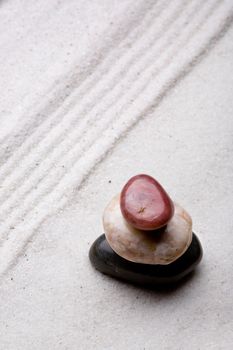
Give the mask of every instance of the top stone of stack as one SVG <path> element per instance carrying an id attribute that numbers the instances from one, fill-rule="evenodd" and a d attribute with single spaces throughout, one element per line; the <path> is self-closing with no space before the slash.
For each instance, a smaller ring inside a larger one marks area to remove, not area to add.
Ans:
<path id="1" fill-rule="evenodd" d="M 143 174 L 132 177 L 126 184 L 122 190 L 120 198 L 120 205 L 122 214 L 126 221 L 135 228 L 148 231 L 159 229 L 167 224 L 171 219 L 174 214 L 174 206 L 172 201 L 164 189 L 153 177 Z"/>

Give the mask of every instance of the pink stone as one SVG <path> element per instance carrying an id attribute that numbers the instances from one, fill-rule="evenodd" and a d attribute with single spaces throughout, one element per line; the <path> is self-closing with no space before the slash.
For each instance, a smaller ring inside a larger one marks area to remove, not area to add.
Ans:
<path id="1" fill-rule="evenodd" d="M 121 192 L 120 205 L 122 214 L 128 223 L 134 227 L 141 230 L 154 230 L 166 225 L 172 217 L 174 213 L 174 206 L 172 201 L 161 185 L 152 177 L 144 174 L 140 174 L 131 178 L 126 184 Z"/>

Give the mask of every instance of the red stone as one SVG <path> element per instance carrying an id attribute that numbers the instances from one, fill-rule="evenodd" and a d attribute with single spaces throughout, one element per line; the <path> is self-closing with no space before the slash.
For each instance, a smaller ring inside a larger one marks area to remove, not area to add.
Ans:
<path id="1" fill-rule="evenodd" d="M 136 228 L 143 230 L 154 230 L 166 225 L 172 217 L 174 213 L 174 206 L 172 201 L 161 185 L 152 177 L 144 174 L 133 176 L 126 184 L 121 193 L 120 204 L 122 213 L 127 222 Z"/>

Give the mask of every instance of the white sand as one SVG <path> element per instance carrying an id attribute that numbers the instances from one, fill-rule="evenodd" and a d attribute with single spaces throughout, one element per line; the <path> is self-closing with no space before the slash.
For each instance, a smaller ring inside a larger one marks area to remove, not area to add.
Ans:
<path id="1" fill-rule="evenodd" d="M 1 278 L 0 299 L 1 349 L 191 349 L 230 349 L 233 341 L 232 328 L 232 264 L 231 259 L 232 231 L 231 205 L 232 169 L 232 70 L 233 30 L 228 31 L 215 47 L 205 54 L 197 66 L 189 65 L 202 51 L 213 37 L 217 37 L 227 23 L 232 10 L 231 1 L 226 1 L 215 8 L 215 1 L 206 1 L 202 8 L 199 1 L 189 2 L 182 14 L 183 2 L 178 0 L 167 8 L 162 1 L 152 10 L 152 2 L 138 2 L 132 11 L 132 0 L 123 3 L 109 2 L 74 2 L 59 7 L 56 1 L 26 6 L 24 2 L 5 1 L 0 6 L 1 52 L 5 64 L 0 65 L 1 75 L 1 163 L 0 176 L 1 226 L 0 263 Z M 198 273 L 181 288 L 169 293 L 158 293 L 146 291 L 114 281 L 95 272 L 89 265 L 88 250 L 91 242 L 102 232 L 101 221 L 102 211 L 109 198 L 117 192 L 128 178 L 138 172 L 146 172 L 156 177 L 167 189 L 193 216 L 194 228 L 203 243 L 205 256 Z M 187 70 L 188 64 L 190 73 L 173 88 L 177 78 Z M 106 153 L 114 143 L 115 147 L 106 157 Z M 152 19 L 160 11 L 157 22 Z M 159 101 L 166 90 L 168 95 Z M 85 183 L 86 174 L 90 175 Z"/>

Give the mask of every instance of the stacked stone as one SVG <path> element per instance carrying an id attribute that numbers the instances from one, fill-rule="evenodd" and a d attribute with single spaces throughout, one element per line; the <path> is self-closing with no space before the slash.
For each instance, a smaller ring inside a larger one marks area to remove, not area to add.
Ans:
<path id="1" fill-rule="evenodd" d="M 192 219 L 185 209 L 176 203 L 173 203 L 169 196 L 160 184 L 153 177 L 142 174 L 132 177 L 126 184 L 121 193 L 114 197 L 107 206 L 104 212 L 103 219 L 103 223 L 105 234 L 101 236 L 95 241 L 90 250 L 90 259 L 95 268 L 102 272 L 111 276 L 131 282 L 145 285 L 149 284 L 154 285 L 166 283 L 173 283 L 178 281 L 192 271 L 200 261 L 202 256 L 202 249 L 199 241 L 197 237 L 192 231 Z"/>

